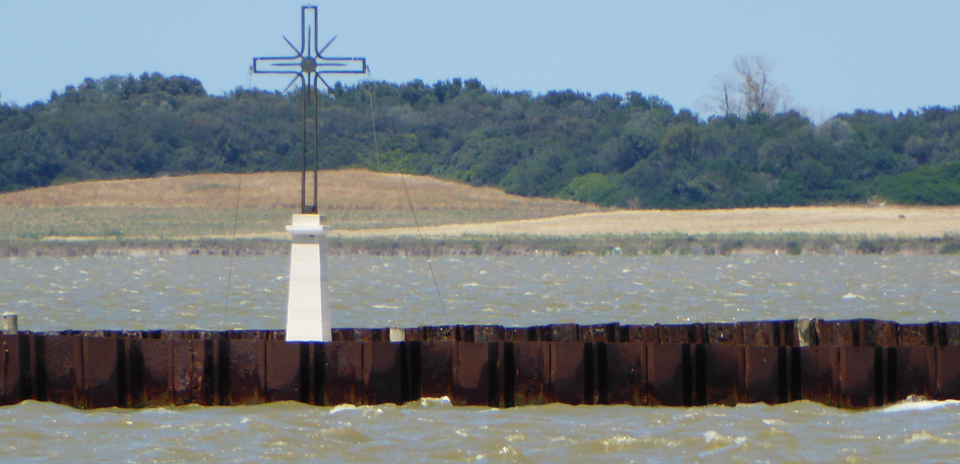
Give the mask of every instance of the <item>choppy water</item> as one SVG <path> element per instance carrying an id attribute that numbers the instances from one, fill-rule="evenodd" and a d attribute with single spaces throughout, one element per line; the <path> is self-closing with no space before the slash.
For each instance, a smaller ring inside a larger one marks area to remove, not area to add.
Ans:
<path id="1" fill-rule="evenodd" d="M 438 400 L 395 406 L 321 408 L 290 403 L 235 408 L 203 407 L 84 411 L 34 401 L 0 409 L 0 462 L 87 461 L 176 462 L 184 461 L 403 462 L 566 462 L 598 459 L 613 462 L 940 462 L 960 459 L 960 405 L 950 402 L 909 403 L 872 411 L 848 412 L 803 402 L 777 406 L 753 405 L 689 408 L 552 405 L 511 409 L 457 408 Z M 870 317 L 909 322 L 960 319 L 960 259 L 943 257 L 707 257 L 439 258 L 432 262 L 445 304 L 440 306 L 425 259 L 348 257 L 330 259 L 334 325 L 359 327 L 410 326 L 445 323 L 523 325 L 555 323 L 722 321 L 809 317 L 841 318 Z M 228 258 L 173 257 L 169 258 L 37 258 L 0 260 L 0 311 L 19 311 L 23 330 L 171 328 L 175 329 L 282 328 L 286 293 L 287 257 L 236 258 L 231 275 Z"/>
<path id="2" fill-rule="evenodd" d="M 953 257 L 854 257 L 815 256 L 795 258 L 769 256 L 688 258 L 684 257 L 576 257 L 564 258 L 496 257 L 440 258 L 431 262 L 445 303 L 441 306 L 425 258 L 332 257 L 330 261 L 333 326 L 364 327 L 413 326 L 436 324 L 494 324 L 522 326 L 561 322 L 596 323 L 617 321 L 625 324 L 730 321 L 807 317 L 840 318 L 868 317 L 908 322 L 960 319 L 960 259 Z M 71 329 L 221 329 L 240 328 L 279 329 L 284 327 L 289 257 L 273 256 L 236 258 L 231 272 L 229 257 L 112 258 L 48 258 L 8 259 L 0 262 L 0 309 L 20 312 L 22 329 L 39 331 Z"/>

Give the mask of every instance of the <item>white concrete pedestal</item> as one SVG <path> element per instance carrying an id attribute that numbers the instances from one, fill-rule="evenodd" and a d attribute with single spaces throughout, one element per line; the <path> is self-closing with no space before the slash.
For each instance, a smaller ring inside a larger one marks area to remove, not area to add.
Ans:
<path id="1" fill-rule="evenodd" d="M 314 214 L 299 214 L 293 216 L 292 224 L 285 228 L 293 237 L 291 256 L 286 333 L 286 341 L 291 342 L 310 341 L 327 342 L 332 341 L 328 304 L 326 248 L 326 231 L 330 229 L 321 225 L 321 216 Z"/>

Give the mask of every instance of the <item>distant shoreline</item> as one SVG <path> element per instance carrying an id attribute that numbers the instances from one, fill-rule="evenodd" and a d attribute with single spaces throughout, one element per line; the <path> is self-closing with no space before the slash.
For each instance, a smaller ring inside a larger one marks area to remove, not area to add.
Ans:
<path id="1" fill-rule="evenodd" d="M 414 236 L 350 238 L 333 236 L 328 239 L 328 254 L 334 255 L 409 256 L 617 256 L 659 255 L 680 256 L 724 256 L 750 254 L 793 255 L 854 255 L 863 254 L 886 255 L 960 255 L 960 234 L 926 238 L 831 234 L 785 233 L 764 234 L 748 233 L 712 234 L 675 234 L 597 235 L 566 237 L 530 235 L 502 236 L 473 236 L 426 238 L 422 242 Z M 98 238 L 89 240 L 50 240 L 0 241 L 0 257 L 44 257 L 172 256 L 183 255 L 212 256 L 230 256 L 289 255 L 290 242 L 286 240 L 240 238 L 236 240 L 221 238 L 203 238 L 183 240 L 131 240 Z"/>

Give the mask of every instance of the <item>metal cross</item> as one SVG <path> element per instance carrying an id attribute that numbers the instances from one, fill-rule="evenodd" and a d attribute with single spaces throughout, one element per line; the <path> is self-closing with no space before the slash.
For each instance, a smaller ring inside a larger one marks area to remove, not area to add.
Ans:
<path id="1" fill-rule="evenodd" d="M 319 80 L 332 93 L 332 89 L 321 74 L 365 74 L 368 70 L 365 58 L 355 57 L 348 58 L 338 57 L 326 57 L 322 55 L 337 37 L 335 36 L 322 48 L 318 48 L 318 11 L 316 6 L 303 6 L 301 14 L 301 41 L 299 49 L 283 35 L 284 40 L 296 54 L 292 56 L 276 57 L 262 57 L 253 59 L 253 72 L 259 74 L 283 74 L 294 75 L 293 81 L 284 89 L 285 93 L 298 79 L 301 83 L 303 134 L 301 206 L 301 214 L 317 214 L 318 200 L 317 174 L 319 165 L 318 142 L 319 138 L 318 97 L 317 85 Z M 312 114 L 314 167 L 313 171 L 313 206 L 306 205 L 307 137 L 308 116 L 307 109 L 312 102 L 313 108 Z M 307 25 L 308 11 L 313 13 L 313 28 Z"/>

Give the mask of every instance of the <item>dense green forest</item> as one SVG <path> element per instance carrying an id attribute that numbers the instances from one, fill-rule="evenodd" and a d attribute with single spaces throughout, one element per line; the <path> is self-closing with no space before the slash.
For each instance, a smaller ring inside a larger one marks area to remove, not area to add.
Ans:
<path id="1" fill-rule="evenodd" d="M 456 79 L 428 85 L 418 80 L 404 84 L 364 82 L 352 87 L 337 84 L 330 98 L 320 98 L 322 168 L 361 167 L 376 170 L 431 175 L 526 196 L 553 196 L 632 208 L 702 208 L 863 202 L 874 196 L 901 203 L 960 204 L 960 108 L 933 107 L 898 115 L 869 111 L 841 114 L 817 126 L 797 112 L 735 114 L 703 120 L 688 109 L 676 110 L 663 99 L 638 93 L 592 95 L 559 90 L 542 95 L 486 89 L 477 79 Z M 210 172 L 249 172 L 300 169 L 300 95 L 239 89 L 222 96 L 209 96 L 199 81 L 190 78 L 145 74 L 94 79 L 52 94 L 50 100 L 24 106 L 0 105 L 0 192 L 81 180 L 131 178 Z M 376 121 L 380 157 L 374 147 L 371 108 Z"/>

